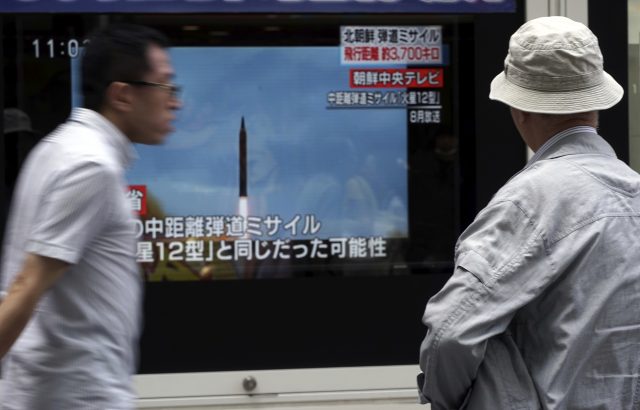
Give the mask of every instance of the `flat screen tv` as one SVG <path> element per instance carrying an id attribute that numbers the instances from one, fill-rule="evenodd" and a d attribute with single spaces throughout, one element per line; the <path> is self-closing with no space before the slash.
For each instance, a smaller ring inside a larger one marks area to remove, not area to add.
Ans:
<path id="1" fill-rule="evenodd" d="M 31 139 L 5 140 L 5 210 L 20 163 L 32 143 L 65 120 L 72 108 L 83 104 L 78 89 L 82 47 L 91 29 L 116 20 L 150 25 L 165 33 L 172 42 L 169 52 L 183 93 L 174 132 L 163 146 L 135 146 L 140 157 L 127 172 L 131 205 L 139 213 L 137 257 L 146 283 L 140 373 L 162 373 L 415 364 L 424 328 L 420 321 L 426 302 L 451 275 L 455 240 L 474 214 L 478 195 L 490 196 L 484 175 L 476 175 L 476 159 L 486 155 L 478 146 L 476 132 L 509 122 L 507 111 L 480 117 L 485 86 L 475 82 L 488 66 L 476 56 L 482 41 L 490 41 L 493 31 L 480 30 L 476 16 L 463 14 L 267 13 L 140 14 L 54 13 L 47 14 L 1 14 L 3 106 L 18 108 L 31 118 Z M 503 14 L 499 17 L 516 28 L 522 18 L 517 14 Z M 494 164 L 506 176 L 513 171 L 508 159 Z"/>

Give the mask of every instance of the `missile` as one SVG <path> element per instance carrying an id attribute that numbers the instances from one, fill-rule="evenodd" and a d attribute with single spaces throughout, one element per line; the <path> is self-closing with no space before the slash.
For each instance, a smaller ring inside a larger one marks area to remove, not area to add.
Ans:
<path id="1" fill-rule="evenodd" d="M 247 137 L 244 120 L 243 116 L 241 120 L 241 125 L 239 133 L 239 196 L 247 198 Z"/>

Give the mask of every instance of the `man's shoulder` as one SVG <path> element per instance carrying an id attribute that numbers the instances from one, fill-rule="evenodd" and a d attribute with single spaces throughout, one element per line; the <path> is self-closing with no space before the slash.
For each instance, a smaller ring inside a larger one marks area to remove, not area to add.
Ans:
<path id="1" fill-rule="evenodd" d="M 640 175 L 623 162 L 614 157 L 594 154 L 595 155 L 571 155 L 538 161 L 524 169 L 509 180 L 496 194 L 495 199 L 500 200 L 508 199 L 534 201 L 544 201 L 556 198 L 574 198 L 584 196 L 602 194 L 606 191 L 626 193 L 633 196 L 640 191 Z"/>
<path id="2" fill-rule="evenodd" d="M 55 156 L 59 159 L 59 163 L 62 167 L 67 169 L 82 166 L 88 163 L 92 163 L 104 166 L 105 169 L 116 169 L 117 164 L 113 154 L 112 149 L 105 141 L 100 131 L 80 123 L 70 121 L 63 124 L 50 134 L 43 139 L 40 149 L 42 150 L 41 155 L 51 156 Z"/>
<path id="3" fill-rule="evenodd" d="M 538 161 L 516 175 L 503 186 L 492 199 L 487 208 L 494 207 L 506 202 L 512 203 L 537 226 L 545 231 L 550 238 L 559 237 L 565 232 L 571 231 L 589 221 L 610 215 L 637 214 L 636 209 L 640 209 L 640 176 L 622 162 L 613 157 L 597 156 L 590 157 L 569 156 Z"/>
<path id="4" fill-rule="evenodd" d="M 576 170 L 569 164 L 564 161 L 550 160 L 545 160 L 534 163 L 516 174 L 499 189 L 490 202 L 494 203 L 508 201 L 520 203 L 530 204 L 548 200 L 550 195 L 562 194 L 571 185 L 576 182 Z"/>

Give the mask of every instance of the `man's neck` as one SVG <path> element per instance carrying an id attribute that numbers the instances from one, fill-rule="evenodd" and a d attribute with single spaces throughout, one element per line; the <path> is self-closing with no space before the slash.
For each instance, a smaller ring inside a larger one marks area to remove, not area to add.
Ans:
<path id="1" fill-rule="evenodd" d="M 528 128 L 525 140 L 528 146 L 535 152 L 546 142 L 554 136 L 563 131 L 573 127 L 582 126 L 597 127 L 597 116 L 590 116 L 594 118 L 586 116 L 579 116 L 575 117 L 569 116 L 553 116 L 537 114 L 532 114 L 531 126 Z"/>
<path id="2" fill-rule="evenodd" d="M 102 109 L 104 110 L 97 111 L 110 122 L 128 138 L 130 139 L 127 132 L 128 131 L 126 125 L 123 121 L 121 116 L 116 115 L 113 111 Z"/>

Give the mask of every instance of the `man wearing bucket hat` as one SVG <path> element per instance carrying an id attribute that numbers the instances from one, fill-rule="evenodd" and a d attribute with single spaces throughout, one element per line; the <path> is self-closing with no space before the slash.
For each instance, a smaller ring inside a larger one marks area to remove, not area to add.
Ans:
<path id="1" fill-rule="evenodd" d="M 461 236 L 456 247 L 455 271 L 443 289 L 428 302 L 423 319 L 428 331 L 420 349 L 420 401 L 431 403 L 432 409 L 640 409 L 640 176 L 617 158 L 609 144 L 597 134 L 598 111 L 613 107 L 624 95 L 621 86 L 603 70 L 603 60 L 596 36 L 584 25 L 563 17 L 545 17 L 526 22 L 512 35 L 503 72 L 493 79 L 489 98 L 510 105 L 512 118 L 523 140 L 536 153 L 525 167 L 502 187 Z"/>

